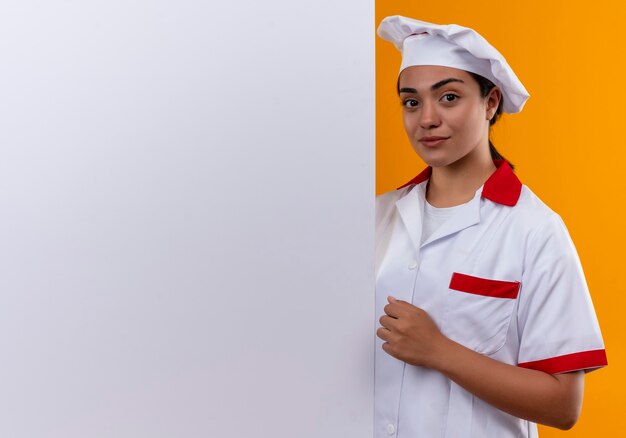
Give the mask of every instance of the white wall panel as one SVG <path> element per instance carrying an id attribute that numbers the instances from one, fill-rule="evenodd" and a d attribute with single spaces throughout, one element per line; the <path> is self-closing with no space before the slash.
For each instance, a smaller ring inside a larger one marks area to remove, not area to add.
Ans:
<path id="1" fill-rule="evenodd" d="M 0 436 L 5 438 L 194 437 L 366 437 L 371 435 L 374 331 L 373 302 L 374 11 L 372 1 L 328 1 L 208 2 L 189 0 L 1 0 L 0 9 Z"/>

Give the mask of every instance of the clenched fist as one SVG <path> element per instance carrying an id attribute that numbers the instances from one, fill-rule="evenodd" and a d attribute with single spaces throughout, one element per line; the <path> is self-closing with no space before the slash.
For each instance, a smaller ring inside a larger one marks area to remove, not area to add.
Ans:
<path id="1" fill-rule="evenodd" d="M 384 308 L 385 315 L 380 318 L 381 327 L 377 330 L 377 336 L 385 341 L 382 346 L 383 350 L 392 356 L 409 364 L 436 368 L 437 358 L 447 339 L 438 329 L 427 312 L 407 302 L 388 297 L 388 303 Z"/>

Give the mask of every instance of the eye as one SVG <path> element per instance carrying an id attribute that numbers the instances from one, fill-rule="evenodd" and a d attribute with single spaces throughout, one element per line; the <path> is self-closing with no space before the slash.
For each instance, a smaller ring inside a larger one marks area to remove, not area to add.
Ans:
<path id="1" fill-rule="evenodd" d="M 419 104 L 418 100 L 414 99 L 407 99 L 402 102 L 403 107 L 409 109 L 417 107 Z"/>
<path id="2" fill-rule="evenodd" d="M 459 96 L 455 94 L 451 93 L 448 93 L 441 97 L 444 102 L 450 103 L 455 101 L 459 99 Z"/>

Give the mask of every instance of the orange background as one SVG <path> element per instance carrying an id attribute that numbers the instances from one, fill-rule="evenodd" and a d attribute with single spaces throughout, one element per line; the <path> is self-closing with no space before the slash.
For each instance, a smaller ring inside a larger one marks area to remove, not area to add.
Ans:
<path id="1" fill-rule="evenodd" d="M 606 345 L 609 367 L 587 374 L 583 412 L 578 423 L 572 430 L 566 432 L 540 426 L 540 437 L 623 437 L 621 421 L 626 419 L 626 388 L 625 343 L 626 279 L 621 281 L 621 274 L 626 274 L 626 205 L 626 142 L 624 138 L 626 125 L 626 33 L 626 8 L 617 1 L 574 2 L 537 0 L 511 3 L 460 0 L 441 2 L 412 2 L 396 0 L 376 0 L 376 25 L 387 15 L 403 15 L 440 24 L 454 23 L 476 29 L 503 54 L 531 95 L 523 111 L 515 115 L 504 115 L 493 128 L 492 139 L 498 150 L 514 164 L 521 180 L 564 219 L 581 258 Z M 415 176 L 425 165 L 412 150 L 402 126 L 400 104 L 394 91 L 401 57 L 394 46 L 376 37 L 376 89 L 377 194 L 391 190 Z"/>

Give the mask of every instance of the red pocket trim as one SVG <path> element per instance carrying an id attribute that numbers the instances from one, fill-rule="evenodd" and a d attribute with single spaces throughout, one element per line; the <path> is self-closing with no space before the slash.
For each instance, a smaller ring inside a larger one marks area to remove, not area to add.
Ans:
<path id="1" fill-rule="evenodd" d="M 513 299 L 517 298 L 520 287 L 520 282 L 505 281 L 481 278 L 455 272 L 452 276 L 449 287 L 451 289 L 463 292 L 490 297 Z"/>
<path id="2" fill-rule="evenodd" d="M 606 353 L 604 349 L 595 350 L 579 352 L 545 359 L 522 363 L 517 364 L 520 367 L 527 368 L 541 371 L 552 374 L 580 370 L 590 370 L 609 365 L 608 364 Z"/>

